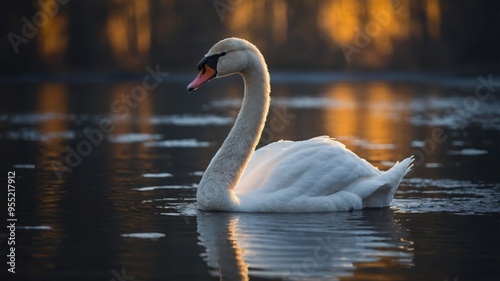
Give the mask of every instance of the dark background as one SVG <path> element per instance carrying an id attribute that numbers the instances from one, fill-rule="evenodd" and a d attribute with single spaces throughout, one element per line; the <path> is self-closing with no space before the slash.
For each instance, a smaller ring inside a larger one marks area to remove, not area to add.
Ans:
<path id="1" fill-rule="evenodd" d="M 263 52 L 272 70 L 380 71 L 414 71 L 497 72 L 500 64 L 500 1 L 494 0 L 473 1 L 437 0 L 385 0 L 363 1 L 341 0 L 307 1 L 192 0 L 184 1 L 132 0 L 86 1 L 52 0 L 30 1 L 3 0 L 0 12 L 0 57 L 2 74 L 16 74 L 102 72 L 143 72 L 145 66 L 159 64 L 171 71 L 192 71 L 200 57 L 217 41 L 228 36 L 243 37 L 255 43 Z M 24 38 L 16 53 L 11 41 L 14 35 Z M 347 59 L 341 47 L 354 51 Z M 36 30 L 29 29 L 28 21 Z"/>

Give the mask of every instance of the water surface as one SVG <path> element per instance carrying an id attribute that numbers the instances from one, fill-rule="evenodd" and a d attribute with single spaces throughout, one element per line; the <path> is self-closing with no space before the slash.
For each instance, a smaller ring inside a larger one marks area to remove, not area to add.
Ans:
<path id="1" fill-rule="evenodd" d="M 437 77 L 430 75 L 403 77 L 391 75 L 362 76 L 302 75 L 277 73 L 273 88 L 270 114 L 260 145 L 281 139 L 299 140 L 326 134 L 341 141 L 350 149 L 382 170 L 412 154 L 416 156 L 415 168 L 402 183 L 390 208 L 349 212 L 317 214 L 263 214 L 209 213 L 197 211 L 195 203 L 196 188 L 204 170 L 229 131 L 241 103 L 241 82 L 237 79 L 213 82 L 192 94 L 185 94 L 185 80 L 174 76 L 139 100 L 126 99 L 141 81 L 98 83 L 50 82 L 2 85 L 3 102 L 0 106 L 0 143 L 2 172 L 16 171 L 16 269 L 15 280 L 114 280 L 195 280 L 319 280 L 498 280 L 500 276 L 500 176 L 499 172 L 500 106 L 498 98 L 484 90 L 478 95 L 476 90 L 481 81 L 475 77 Z M 2 278 L 13 277 L 5 267 L 0 274 Z M 0 238 L 4 243 L 8 233 L 4 230 Z"/>

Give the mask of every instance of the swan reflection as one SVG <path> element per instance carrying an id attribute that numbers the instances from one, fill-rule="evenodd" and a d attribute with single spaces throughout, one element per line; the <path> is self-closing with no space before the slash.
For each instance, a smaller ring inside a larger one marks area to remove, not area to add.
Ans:
<path id="1" fill-rule="evenodd" d="M 197 217 L 197 228 L 200 244 L 207 250 L 201 255 L 210 268 L 212 276 L 220 276 L 221 280 L 248 280 L 250 276 L 277 278 L 285 280 L 331 280 L 355 275 L 357 269 L 365 267 L 375 267 L 380 268 L 397 265 L 410 268 L 413 264 L 412 242 L 405 239 L 406 232 L 395 220 L 393 212 L 389 209 L 381 209 L 346 213 L 272 214 L 203 212 L 199 211 Z"/>

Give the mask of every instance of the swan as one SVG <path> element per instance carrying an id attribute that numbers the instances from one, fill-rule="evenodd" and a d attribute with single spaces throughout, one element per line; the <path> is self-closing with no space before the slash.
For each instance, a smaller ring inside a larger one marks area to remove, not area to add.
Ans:
<path id="1" fill-rule="evenodd" d="M 211 80 L 238 73 L 244 79 L 244 95 L 241 107 L 235 122 L 226 139 L 209 164 L 197 188 L 197 208 L 206 211 L 252 212 L 322 212 L 345 211 L 373 207 L 385 207 L 389 205 L 402 179 L 411 170 L 413 155 L 397 163 L 386 172 L 382 172 L 349 150 L 341 143 L 327 136 L 321 136 L 302 141 L 279 141 L 255 150 L 262 133 L 270 105 L 270 78 L 264 57 L 255 45 L 246 40 L 232 37 L 224 39 L 215 44 L 198 64 L 199 75 L 186 87 L 189 93 Z"/>

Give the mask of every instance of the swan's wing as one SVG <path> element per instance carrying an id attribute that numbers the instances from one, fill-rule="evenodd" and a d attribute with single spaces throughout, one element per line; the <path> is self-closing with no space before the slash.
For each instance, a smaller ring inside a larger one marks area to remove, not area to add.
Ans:
<path id="1" fill-rule="evenodd" d="M 265 162 L 270 159 L 271 159 L 276 155 L 283 152 L 296 142 L 290 141 L 281 140 L 276 142 L 269 144 L 255 151 L 250 160 L 244 172 L 243 177 L 249 174 L 251 174 L 254 169 L 260 166 Z"/>
<path id="2" fill-rule="evenodd" d="M 260 196 L 281 193 L 286 193 L 285 197 L 292 198 L 299 196 L 313 197 L 318 196 L 327 196 L 342 190 L 351 184 L 365 178 L 380 175 L 379 171 L 366 161 L 360 158 L 350 151 L 344 145 L 325 136 L 321 136 L 309 140 L 297 142 L 283 141 L 271 144 L 256 151 L 235 190 L 236 195 L 253 196 Z"/>

